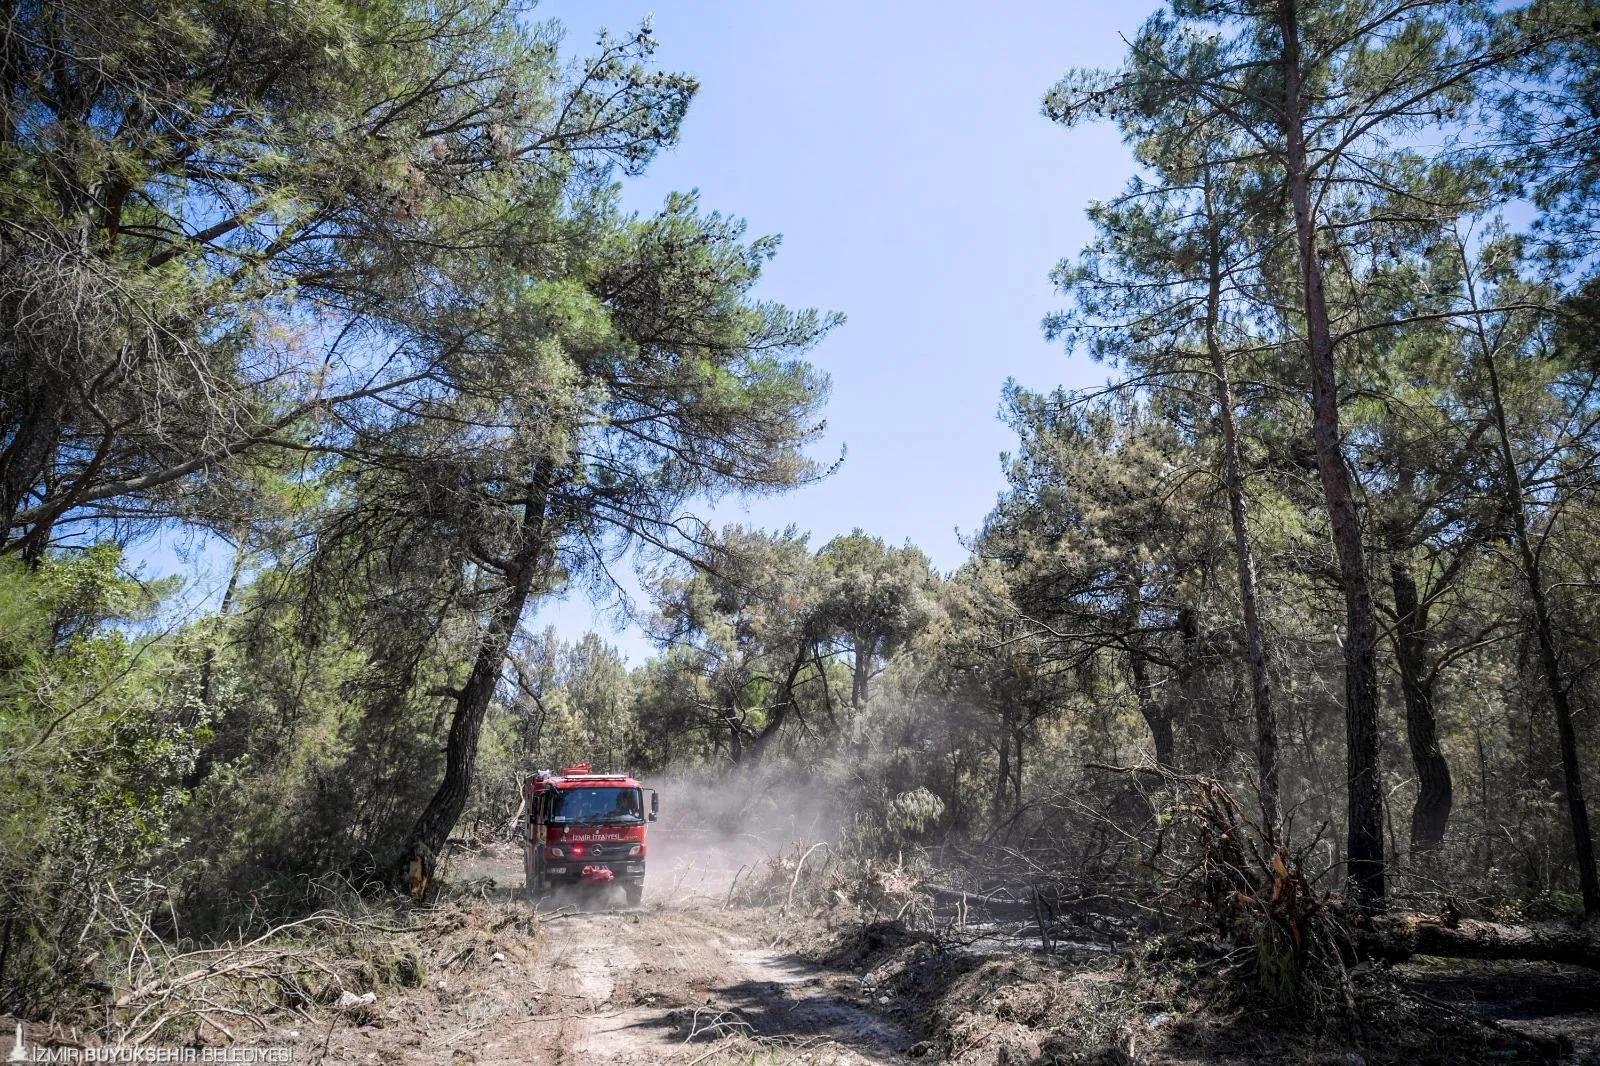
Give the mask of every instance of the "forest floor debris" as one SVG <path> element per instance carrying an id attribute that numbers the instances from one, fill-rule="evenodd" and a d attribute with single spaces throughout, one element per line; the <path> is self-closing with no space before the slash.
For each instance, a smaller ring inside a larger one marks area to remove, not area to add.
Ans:
<path id="1" fill-rule="evenodd" d="M 837 928 L 804 955 L 822 965 L 861 973 L 860 993 L 918 1037 L 907 1056 L 924 1061 L 977 1066 L 1124 1063 L 1174 1064 L 1323 1063 L 1329 1066 L 1519 1062 L 1600 1063 L 1600 974 L 1547 964 L 1426 959 L 1395 966 L 1359 968 L 1353 976 L 1360 1018 L 1358 1027 L 1343 1019 L 1310 1025 L 1302 1012 L 1270 1006 L 1219 973 L 1226 960 L 1164 957 L 1159 952 L 1035 951 L 972 951 L 961 941 L 907 931 L 892 921 Z"/>
<path id="2" fill-rule="evenodd" d="M 1412 1063 L 1600 1063 L 1600 973 L 1547 964 L 1419 958 L 1399 965 L 1365 964 L 1351 974 L 1361 1021 L 1321 1020 L 1265 1004 L 1248 983 L 1226 975 L 1237 953 L 1057 940 L 1054 952 L 983 926 L 912 929 L 904 918 L 883 920 L 845 899 L 829 874 L 827 892 L 789 891 L 791 872 L 772 906 L 729 906 L 725 895 L 672 893 L 670 877 L 642 908 L 622 908 L 606 895 L 547 901 L 535 910 L 514 894 L 521 875 L 510 849 L 491 848 L 456 865 L 456 888 L 435 907 L 386 922 L 324 918 L 224 956 L 251 964 L 194 977 L 192 967 L 132 990 L 163 1007 L 130 1024 L 136 1003 L 129 999 L 111 1032 L 157 1043 L 287 1045 L 301 1063 L 593 1064 L 706 1066 L 758 1062 L 835 1066 L 928 1061 L 974 1066 L 1141 1063 L 1219 1066 L 1295 1061 L 1340 1066 Z M 33 1042 L 85 1046 L 95 1039 L 61 1024 L 28 1028 Z M 254 972 L 264 950 L 294 962 L 275 983 Z M 897 898 L 881 884 L 864 889 L 872 897 Z M 163 1014 L 172 1014 L 158 1035 L 149 1029 Z"/>

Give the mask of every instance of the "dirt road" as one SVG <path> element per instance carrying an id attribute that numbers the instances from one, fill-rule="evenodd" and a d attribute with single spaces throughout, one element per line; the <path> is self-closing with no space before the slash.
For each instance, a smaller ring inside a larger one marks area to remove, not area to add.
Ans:
<path id="1" fill-rule="evenodd" d="M 519 861 L 507 853 L 476 856 L 460 873 L 484 886 L 482 902 L 463 909 L 461 921 L 449 933 L 451 949 L 433 958 L 421 987 L 387 992 L 369 1013 L 338 1022 L 326 1032 L 295 1031 L 300 1056 L 310 1062 L 428 1064 L 616 1064 L 794 1062 L 822 1066 L 902 1062 L 913 1037 L 871 1009 L 877 1000 L 861 994 L 861 974 L 819 967 L 772 945 L 775 912 L 728 910 L 684 876 L 664 877 L 642 908 L 625 908 L 617 898 L 557 899 L 532 912 L 515 894 L 521 880 Z"/>
<path id="2" fill-rule="evenodd" d="M 544 948 L 541 999 L 548 1007 L 524 1020 L 495 1028 L 476 1050 L 476 1061 L 486 1064 L 557 1063 L 645 1063 L 744 1061 L 756 1050 L 816 1063 L 884 1063 L 904 1060 L 898 1053 L 912 1041 L 897 1026 L 851 1002 L 860 980 L 854 975 L 829 972 L 753 941 L 749 933 L 730 930 L 715 912 L 664 909 L 631 912 L 577 913 L 551 921 Z"/>

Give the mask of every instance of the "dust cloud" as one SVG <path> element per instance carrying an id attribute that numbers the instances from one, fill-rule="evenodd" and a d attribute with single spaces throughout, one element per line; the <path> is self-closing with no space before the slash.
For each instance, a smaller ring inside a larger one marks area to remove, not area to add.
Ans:
<path id="1" fill-rule="evenodd" d="M 726 898 L 737 877 L 787 849 L 837 839 L 844 816 L 832 788 L 794 766 L 774 764 L 718 773 L 707 770 L 679 770 L 639 778 L 646 787 L 658 789 L 662 800 L 659 820 L 648 830 L 649 866 L 646 900 L 683 901 L 699 896 Z"/>

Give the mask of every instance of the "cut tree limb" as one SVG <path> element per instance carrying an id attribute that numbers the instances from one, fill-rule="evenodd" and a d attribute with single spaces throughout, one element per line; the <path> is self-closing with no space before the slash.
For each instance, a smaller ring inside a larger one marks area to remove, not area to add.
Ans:
<path id="1" fill-rule="evenodd" d="M 1600 924 L 1592 921 L 1581 925 L 1557 921 L 1515 925 L 1467 919 L 1451 922 L 1437 916 L 1411 914 L 1377 917 L 1359 938 L 1360 951 L 1366 956 L 1391 961 L 1403 961 L 1417 955 L 1490 960 L 1508 960 L 1559 963 L 1600 970 Z"/>

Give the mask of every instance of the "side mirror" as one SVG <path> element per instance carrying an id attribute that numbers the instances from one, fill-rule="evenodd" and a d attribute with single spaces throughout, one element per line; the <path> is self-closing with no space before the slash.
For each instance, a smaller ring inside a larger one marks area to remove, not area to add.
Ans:
<path id="1" fill-rule="evenodd" d="M 651 789 L 651 808 L 649 816 L 649 821 L 655 821 L 659 812 L 659 793 Z"/>

